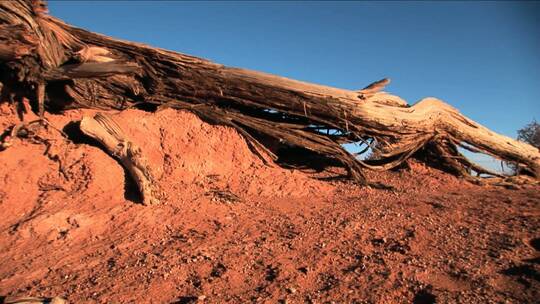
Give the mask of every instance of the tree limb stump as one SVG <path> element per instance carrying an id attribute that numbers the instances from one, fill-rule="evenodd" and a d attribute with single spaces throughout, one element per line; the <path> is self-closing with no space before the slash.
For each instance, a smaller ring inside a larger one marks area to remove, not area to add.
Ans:
<path id="1" fill-rule="evenodd" d="M 147 205 L 159 203 L 159 193 L 156 181 L 146 158 L 143 154 L 141 149 L 128 138 L 125 135 L 121 128 L 110 116 L 103 113 L 97 113 L 94 117 L 84 116 L 80 123 L 80 129 L 86 135 L 98 141 L 108 153 L 118 160 L 127 170 L 137 185 L 141 195 L 143 204 Z"/>

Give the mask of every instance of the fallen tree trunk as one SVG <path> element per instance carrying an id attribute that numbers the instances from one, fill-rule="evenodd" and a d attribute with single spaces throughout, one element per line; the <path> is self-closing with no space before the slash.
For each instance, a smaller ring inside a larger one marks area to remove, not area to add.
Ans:
<path id="1" fill-rule="evenodd" d="M 521 164 L 525 172 L 540 180 L 540 152 L 532 146 L 495 133 L 465 117 L 449 105 L 434 98 L 427 98 L 411 106 L 398 97 L 380 91 L 388 81 L 384 80 L 373 84 L 360 91 L 346 90 L 303 82 L 258 72 L 228 67 L 195 57 L 115 39 L 76 28 L 48 15 L 43 1 L 19 0 L 0 2 L 0 39 L 6 42 L 0 49 L 0 66 L 3 95 L 18 98 L 27 97 L 50 111 L 77 108 L 124 109 L 135 106 L 151 110 L 167 107 L 190 110 L 207 121 L 232 126 L 245 136 L 252 149 L 263 157 L 267 155 L 276 160 L 276 150 L 267 148 L 273 146 L 300 147 L 341 162 L 355 180 L 365 182 L 362 172 L 364 168 L 386 170 L 399 165 L 414 154 L 460 175 L 469 176 L 471 172 L 496 174 L 471 163 L 456 149 L 457 145 L 494 156 L 500 159 Z M 342 145 L 348 143 L 368 145 L 375 151 L 373 159 L 361 161 L 344 149 Z"/>

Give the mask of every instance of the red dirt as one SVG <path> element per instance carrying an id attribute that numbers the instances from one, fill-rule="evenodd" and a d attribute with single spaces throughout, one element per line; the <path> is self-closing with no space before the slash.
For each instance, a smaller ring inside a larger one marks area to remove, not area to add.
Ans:
<path id="1" fill-rule="evenodd" d="M 66 141 L 53 127 L 40 131 L 41 140 L 15 139 L 12 146 L 0 153 L 0 208 L 3 218 L 0 224 L 0 296 L 61 296 L 73 303 L 97 302 L 102 303 L 237 303 L 252 302 L 275 303 L 527 303 L 538 301 L 540 285 L 540 187 L 527 186 L 517 190 L 474 185 L 418 163 L 411 162 L 411 169 L 395 172 L 369 173 L 370 180 L 393 186 L 394 190 L 376 190 L 336 180 L 325 181 L 316 178 L 319 174 L 268 166 L 252 154 L 242 137 L 228 127 L 207 125 L 191 113 L 167 110 L 156 113 L 129 110 L 114 116 L 126 132 L 147 154 L 166 196 L 161 205 L 146 206 L 136 203 L 137 198 L 120 165 L 89 140 Z M 61 115 L 47 115 L 47 120 L 58 129 L 92 111 L 69 111 Z M 2 130 L 17 122 L 16 115 L 5 105 L 0 108 L 0 126 Z"/>

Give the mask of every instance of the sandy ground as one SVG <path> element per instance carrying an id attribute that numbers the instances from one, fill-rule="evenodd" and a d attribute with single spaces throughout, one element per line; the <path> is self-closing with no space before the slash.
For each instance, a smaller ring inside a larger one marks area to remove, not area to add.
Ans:
<path id="1" fill-rule="evenodd" d="M 127 181 L 122 167 L 91 141 L 82 139 L 68 123 L 92 111 L 70 111 L 62 115 L 46 115 L 52 126 L 66 131 L 73 141 L 67 141 L 51 126 L 32 139 L 15 139 L 12 146 L 0 153 L 0 296 L 62 296 L 71 303 L 537 303 L 540 296 L 540 187 L 527 186 L 516 190 L 474 185 L 418 163 L 411 163 L 411 169 L 395 172 L 369 173 L 370 180 L 393 186 L 391 190 L 363 188 L 335 179 L 321 180 L 317 174 L 268 166 L 251 153 L 244 140 L 231 128 L 208 125 L 189 113 L 167 110 L 152 114 L 130 109 L 116 116 L 122 127 L 148 155 L 165 196 L 161 205 L 145 206 L 140 204 L 131 182 Z M 17 121 L 16 115 L 4 104 L 0 109 L 1 131 Z"/>

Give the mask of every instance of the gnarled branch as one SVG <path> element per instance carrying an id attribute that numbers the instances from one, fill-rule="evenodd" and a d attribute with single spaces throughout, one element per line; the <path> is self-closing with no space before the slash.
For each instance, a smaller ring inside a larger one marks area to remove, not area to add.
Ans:
<path id="1" fill-rule="evenodd" d="M 101 143 L 105 150 L 114 157 L 118 159 L 127 170 L 136 183 L 142 196 L 144 205 L 154 204 L 159 202 L 159 193 L 154 176 L 146 158 L 140 148 L 129 139 L 126 136 L 120 127 L 111 116 L 101 113 L 97 113 L 94 117 L 84 116 L 80 123 L 80 128 L 83 133 L 91 137 Z"/>

